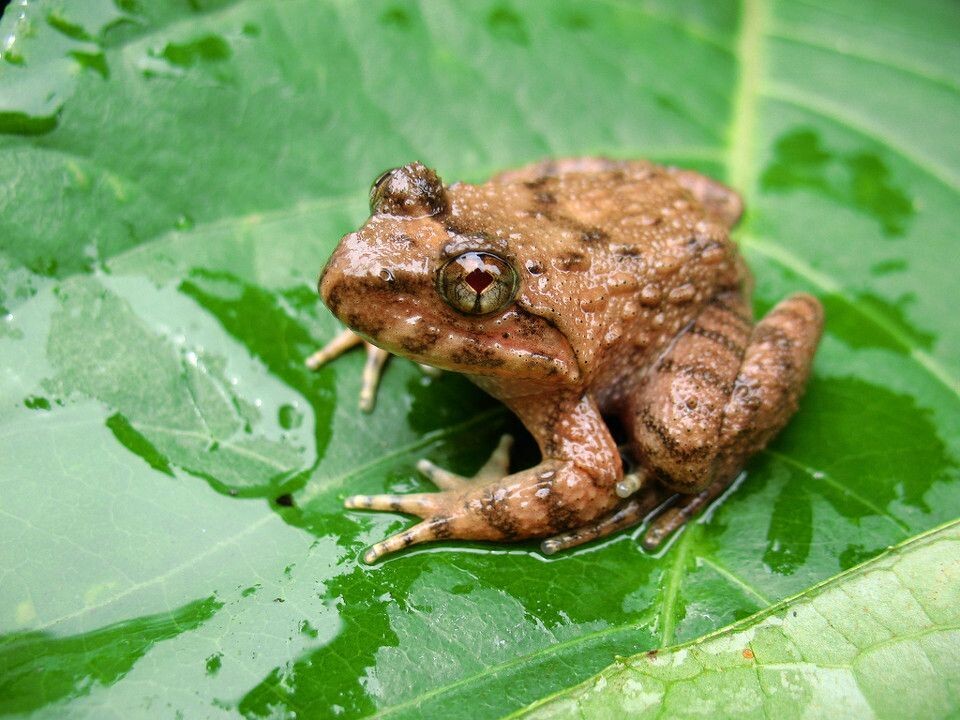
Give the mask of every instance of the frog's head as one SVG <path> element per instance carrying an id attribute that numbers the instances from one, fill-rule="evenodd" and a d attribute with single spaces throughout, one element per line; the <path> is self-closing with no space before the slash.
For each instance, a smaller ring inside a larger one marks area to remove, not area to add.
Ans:
<path id="1" fill-rule="evenodd" d="M 383 173 L 372 185 L 370 196 L 371 216 L 358 231 L 344 235 L 320 276 L 319 290 L 324 302 L 337 317 L 357 333 L 386 350 L 437 367 L 477 375 L 567 383 L 576 381 L 580 374 L 571 345 L 553 323 L 526 307 L 519 261 L 505 240 L 476 228 L 464 229 L 459 225 L 458 189 L 472 186 L 445 186 L 434 171 L 417 162 Z"/>

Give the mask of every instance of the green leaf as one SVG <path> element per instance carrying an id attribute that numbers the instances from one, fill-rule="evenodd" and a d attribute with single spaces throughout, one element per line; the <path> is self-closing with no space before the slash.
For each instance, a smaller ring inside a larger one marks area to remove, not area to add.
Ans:
<path id="1" fill-rule="evenodd" d="M 960 702 L 960 520 L 903 543 L 874 559 L 723 631 L 662 652 L 652 651 L 619 661 L 592 680 L 517 716 L 526 718 L 620 718 L 624 717 L 727 718 L 750 716 L 797 718 L 813 716 L 942 718 L 954 714 Z"/>
<path id="2" fill-rule="evenodd" d="M 190 0 L 29 0 L 11 4 L 0 21 L 0 511 L 0 715 L 245 717 L 500 717 L 587 679 L 619 657 L 687 642 L 752 615 L 960 515 L 960 328 L 955 321 L 956 229 L 959 225 L 960 15 L 954 2 L 787 2 L 492 0 L 473 2 Z M 425 546 L 369 568 L 357 561 L 364 547 L 411 523 L 408 517 L 343 510 L 346 494 L 431 489 L 413 468 L 421 455 L 461 473 L 477 468 L 505 429 L 522 434 L 514 464 L 536 462 L 535 448 L 514 419 L 460 376 L 430 379 L 407 361 L 393 360 L 371 416 L 356 410 L 361 358 L 353 355 L 311 374 L 302 361 L 339 328 L 316 298 L 315 277 L 339 238 L 365 220 L 367 184 L 384 168 L 419 158 L 449 180 L 472 180 L 543 157 L 579 154 L 646 157 L 708 172 L 743 191 L 749 213 L 735 234 L 754 273 L 759 313 L 792 291 L 814 291 L 827 306 L 827 328 L 801 410 L 783 433 L 749 464 L 737 487 L 656 555 L 645 554 L 630 531 L 548 560 L 531 543 L 510 546 L 452 543 Z"/>

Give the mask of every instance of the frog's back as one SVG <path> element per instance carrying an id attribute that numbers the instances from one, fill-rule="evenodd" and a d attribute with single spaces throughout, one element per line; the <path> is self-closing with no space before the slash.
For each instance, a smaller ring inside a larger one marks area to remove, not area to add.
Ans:
<path id="1" fill-rule="evenodd" d="M 578 158 L 540 163 L 498 175 L 485 185 L 452 185 L 453 207 L 450 218 L 457 232 L 496 232 L 529 275 L 521 301 L 559 326 L 573 345 L 587 381 L 596 386 L 619 386 L 625 374 L 650 362 L 714 295 L 741 285 L 744 269 L 728 236 L 728 227 L 739 215 L 739 199 L 731 190 L 698 174 L 666 168 L 644 161 L 618 161 L 599 158 Z"/>

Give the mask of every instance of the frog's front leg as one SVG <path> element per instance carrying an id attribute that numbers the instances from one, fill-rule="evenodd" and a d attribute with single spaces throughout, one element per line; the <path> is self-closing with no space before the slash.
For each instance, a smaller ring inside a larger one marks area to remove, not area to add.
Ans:
<path id="1" fill-rule="evenodd" d="M 366 341 L 351 330 L 345 329 L 332 338 L 326 345 L 305 359 L 305 365 L 311 370 L 316 370 L 358 345 L 364 345 L 367 356 L 363 372 L 358 407 L 364 412 L 371 412 L 374 406 L 377 392 L 386 360 L 390 357 L 390 353 Z M 420 363 L 420 368 L 427 374 L 434 377 L 440 374 L 441 370 Z"/>
<path id="2" fill-rule="evenodd" d="M 305 365 L 312 370 L 316 370 L 356 346 L 361 344 L 365 346 L 367 357 L 362 376 L 362 384 L 359 399 L 359 406 L 362 411 L 369 412 L 373 409 L 377 388 L 381 378 L 384 365 L 389 356 L 388 352 L 366 341 L 360 336 L 349 329 L 345 329 L 335 336 L 322 348 L 315 352 L 305 360 Z"/>
<path id="3" fill-rule="evenodd" d="M 422 468 L 444 490 L 440 492 L 403 495 L 352 496 L 345 501 L 347 508 L 380 510 L 409 513 L 424 518 L 422 522 L 371 547 L 363 557 L 370 564 L 384 555 L 415 544 L 442 539 L 513 541 L 558 534 L 587 524 L 608 512 L 620 501 L 613 488 L 623 475 L 619 453 L 592 399 L 586 396 L 555 394 L 511 399 L 509 404 L 533 433 L 543 453 L 543 461 L 535 467 L 513 474 L 506 474 L 506 456 L 510 440 L 502 440 L 493 458 L 472 481 L 421 463 Z"/>

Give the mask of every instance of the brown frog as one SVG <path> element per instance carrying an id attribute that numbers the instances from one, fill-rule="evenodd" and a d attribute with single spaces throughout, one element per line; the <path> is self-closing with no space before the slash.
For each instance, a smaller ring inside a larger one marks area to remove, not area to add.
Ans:
<path id="1" fill-rule="evenodd" d="M 422 522 L 371 547 L 364 557 L 366 563 L 413 544 L 440 539 L 507 541 L 546 537 L 540 547 L 548 555 L 641 522 L 673 495 L 673 503 L 654 518 L 642 541 L 651 549 L 729 486 L 747 461 L 781 429 L 796 409 L 822 328 L 822 307 L 814 297 L 798 293 L 781 302 L 755 325 L 750 309 L 750 276 L 727 232 L 741 214 L 741 201 L 734 191 L 700 174 L 640 161 L 577 158 L 540 163 L 500 174 L 483 184 L 443 184 L 435 172 L 416 162 L 383 174 L 371 187 L 371 218 L 357 231 L 344 236 L 320 277 L 319 291 L 328 308 L 351 329 L 307 361 L 314 368 L 364 339 L 383 349 L 370 351 L 361 403 L 369 407 L 383 360 L 390 352 L 465 375 L 516 413 L 539 444 L 543 459 L 535 468 L 508 473 L 509 436 L 473 478 L 458 476 L 421 459 L 417 467 L 439 487 L 441 492 L 349 497 L 346 507 L 407 513 L 422 517 Z M 636 469 L 627 475 L 604 416 L 620 419 Z"/>

